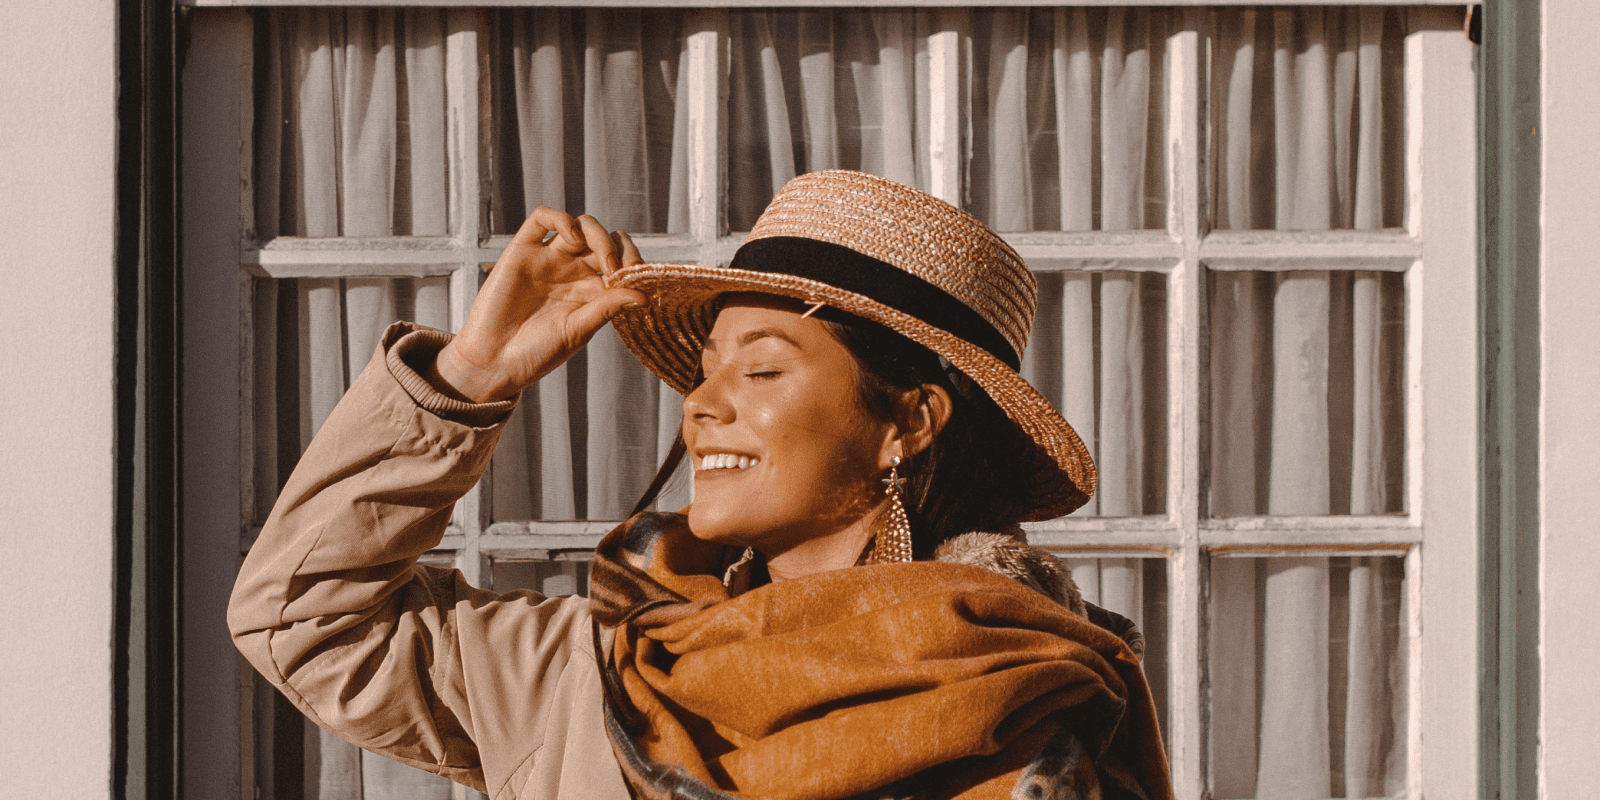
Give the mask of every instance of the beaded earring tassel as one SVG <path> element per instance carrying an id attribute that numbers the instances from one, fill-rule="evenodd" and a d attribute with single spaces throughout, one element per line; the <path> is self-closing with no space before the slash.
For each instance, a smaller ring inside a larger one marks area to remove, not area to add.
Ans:
<path id="1" fill-rule="evenodd" d="M 897 468 L 902 459 L 894 456 L 889 477 L 883 480 L 886 486 L 885 492 L 889 499 L 889 507 L 878 521 L 873 550 L 868 560 L 868 564 L 909 562 L 913 560 L 912 533 L 901 495 L 905 479 L 898 477 Z"/>

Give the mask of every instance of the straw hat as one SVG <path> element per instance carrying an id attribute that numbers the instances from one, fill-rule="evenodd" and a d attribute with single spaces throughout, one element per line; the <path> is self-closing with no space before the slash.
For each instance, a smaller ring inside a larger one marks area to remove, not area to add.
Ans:
<path id="1" fill-rule="evenodd" d="M 1018 374 L 1037 304 L 1037 283 L 1015 251 L 976 218 L 920 191 L 883 178 L 848 170 L 828 170 L 795 177 L 775 196 L 728 267 L 648 262 L 617 271 L 613 284 L 638 289 L 650 299 L 646 306 L 619 313 L 613 323 L 622 340 L 643 364 L 681 394 L 691 389 L 702 349 L 712 327 L 717 297 L 730 292 L 760 292 L 821 303 L 883 324 L 940 355 L 982 388 L 1041 451 L 1028 520 L 1047 519 L 1065 514 L 1084 504 L 1096 488 L 1095 465 L 1078 435 L 1045 398 Z"/>

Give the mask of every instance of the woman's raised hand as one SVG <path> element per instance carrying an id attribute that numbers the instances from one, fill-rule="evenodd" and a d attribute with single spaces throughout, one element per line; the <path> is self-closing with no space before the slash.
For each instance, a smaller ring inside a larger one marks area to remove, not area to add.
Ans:
<path id="1" fill-rule="evenodd" d="M 617 269 L 643 261 L 630 238 L 622 231 L 611 233 L 588 214 L 575 219 L 563 211 L 540 206 L 531 214 L 498 260 L 478 294 L 461 331 L 438 355 L 425 377 L 438 389 L 472 402 L 490 402 L 514 396 L 578 352 L 600 328 L 625 307 L 645 302 L 644 296 L 635 290 L 610 286 L 610 277 Z"/>

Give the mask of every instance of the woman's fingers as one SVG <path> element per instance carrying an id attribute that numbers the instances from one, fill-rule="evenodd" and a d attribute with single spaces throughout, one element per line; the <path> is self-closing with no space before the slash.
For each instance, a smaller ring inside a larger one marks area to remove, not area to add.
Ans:
<path id="1" fill-rule="evenodd" d="M 643 263 L 643 259 L 631 238 L 625 231 L 618 230 L 612 233 L 612 238 L 621 254 L 621 266 L 626 267 Z"/>
<path id="2" fill-rule="evenodd" d="M 565 212 L 545 206 L 539 206 L 525 219 L 501 257 L 490 270 L 511 259 L 519 257 L 524 248 L 544 246 L 552 231 L 556 233 L 555 242 L 566 242 L 568 252 L 581 252 L 584 248 L 582 232 L 575 219 Z"/>
<path id="3" fill-rule="evenodd" d="M 587 261 L 590 268 L 602 276 L 607 276 L 622 266 L 625 253 L 622 243 L 596 219 L 586 214 L 575 218 L 565 212 L 541 205 L 532 212 L 514 236 L 507 253 L 527 247 L 549 246 L 569 256 Z M 637 250 L 628 242 L 627 246 L 637 256 Z"/>
<path id="4" fill-rule="evenodd" d="M 585 250 L 584 235 L 577 221 L 570 215 L 563 211 L 540 205 L 527 218 L 514 236 L 512 242 L 513 246 L 535 247 L 547 244 L 555 244 L 568 253 L 576 253 Z M 557 235 L 553 238 L 549 235 L 553 232 Z"/>
<path id="5" fill-rule="evenodd" d="M 452 355 L 481 370 L 482 375 L 463 368 L 440 378 L 478 395 L 519 390 L 568 359 L 625 307 L 646 302 L 644 295 L 634 289 L 608 288 L 611 275 L 623 266 L 641 262 L 638 251 L 626 234 L 610 232 L 590 215 L 575 217 L 543 205 L 532 212 L 514 236 L 476 298 L 465 324 L 453 343 Z M 446 368 L 461 365 L 446 359 Z"/>
<path id="6" fill-rule="evenodd" d="M 582 230 L 589 249 L 593 254 L 601 275 L 607 277 L 620 267 L 619 254 L 613 237 L 598 220 L 585 213 L 578 218 L 578 223 Z"/>
<path id="7" fill-rule="evenodd" d="M 569 248 L 581 249 L 583 245 L 583 234 L 576 220 L 564 211 L 540 205 L 532 213 L 514 240 L 518 243 L 536 245 L 545 243 L 550 232 L 554 231 L 557 235 L 557 241 L 567 244 Z M 525 230 L 529 235 L 525 240 L 523 234 Z"/>
<path id="8" fill-rule="evenodd" d="M 645 296 L 639 291 L 629 288 L 614 287 L 603 292 L 571 313 L 567 324 L 569 342 L 574 351 L 582 346 L 602 327 L 624 308 L 639 306 L 646 302 Z"/>

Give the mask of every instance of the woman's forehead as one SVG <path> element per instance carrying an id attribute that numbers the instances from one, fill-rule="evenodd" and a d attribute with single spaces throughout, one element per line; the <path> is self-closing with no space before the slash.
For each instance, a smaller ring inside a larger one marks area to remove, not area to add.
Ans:
<path id="1" fill-rule="evenodd" d="M 736 294 L 729 296 L 719 311 L 705 345 L 707 351 L 728 350 L 764 339 L 775 339 L 803 349 L 816 334 L 824 331 L 814 320 L 803 317 L 804 305 L 788 298 L 757 294 Z"/>
<path id="2" fill-rule="evenodd" d="M 798 301 L 764 295 L 733 295 L 722 308 L 702 350 L 702 358 L 725 359 L 746 348 L 760 348 L 775 347 L 816 354 L 835 348 L 844 349 L 819 319 L 803 315 L 808 306 Z"/>

